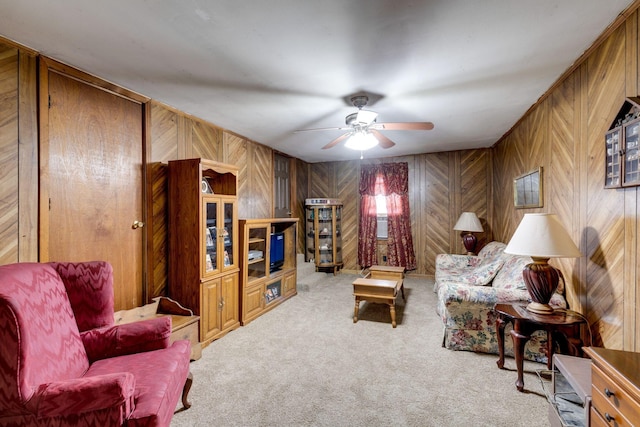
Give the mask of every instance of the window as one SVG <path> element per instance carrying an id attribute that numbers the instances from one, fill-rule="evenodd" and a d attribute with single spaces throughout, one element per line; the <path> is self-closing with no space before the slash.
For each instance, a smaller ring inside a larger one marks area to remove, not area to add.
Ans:
<path id="1" fill-rule="evenodd" d="M 377 226 L 377 239 L 388 239 L 388 228 L 386 202 L 386 197 L 380 194 L 375 197 L 376 204 Z"/>

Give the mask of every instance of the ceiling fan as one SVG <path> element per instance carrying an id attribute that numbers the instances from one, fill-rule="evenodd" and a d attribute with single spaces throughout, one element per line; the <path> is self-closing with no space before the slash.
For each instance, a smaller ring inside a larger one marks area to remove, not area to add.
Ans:
<path id="1" fill-rule="evenodd" d="M 408 122 L 380 123 L 376 121 L 378 114 L 372 111 L 363 109 L 367 104 L 369 100 L 368 96 L 364 95 L 351 96 L 351 103 L 359 110 L 346 116 L 345 121 L 346 127 L 337 127 L 310 129 L 301 130 L 296 132 L 311 131 L 338 130 L 345 130 L 347 132 L 328 143 L 321 149 L 328 149 L 333 147 L 346 140 L 345 146 L 353 149 L 362 151 L 378 145 L 385 149 L 392 147 L 395 143 L 379 131 L 382 130 L 430 130 L 434 128 L 433 122 Z"/>

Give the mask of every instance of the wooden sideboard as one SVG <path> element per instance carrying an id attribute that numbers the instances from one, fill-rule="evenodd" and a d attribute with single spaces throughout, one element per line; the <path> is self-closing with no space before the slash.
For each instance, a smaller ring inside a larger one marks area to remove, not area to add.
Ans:
<path id="1" fill-rule="evenodd" d="M 594 347 L 587 347 L 582 350 L 592 359 L 592 393 L 591 426 L 634 426 L 640 419 L 640 353 Z"/>

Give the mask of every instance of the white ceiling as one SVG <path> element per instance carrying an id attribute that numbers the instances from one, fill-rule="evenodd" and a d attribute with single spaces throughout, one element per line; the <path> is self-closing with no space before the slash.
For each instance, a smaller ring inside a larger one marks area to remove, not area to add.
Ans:
<path id="1" fill-rule="evenodd" d="M 76 0 L 0 0 L 0 34 L 50 57 L 69 64 L 280 151 L 310 162 L 356 159 L 361 155 L 340 145 L 328 150 L 320 149 L 343 132 L 337 131 L 294 133 L 297 129 L 343 126 L 346 115 L 356 110 L 342 98 L 361 91 L 383 95 L 370 109 L 379 113 L 378 122 L 431 121 L 436 125 L 433 131 L 383 131 L 397 145 L 389 149 L 373 148 L 364 154 L 369 158 L 486 147 L 493 145 L 590 45 L 633 0 L 211 0 L 118 0 L 98 1 Z"/>

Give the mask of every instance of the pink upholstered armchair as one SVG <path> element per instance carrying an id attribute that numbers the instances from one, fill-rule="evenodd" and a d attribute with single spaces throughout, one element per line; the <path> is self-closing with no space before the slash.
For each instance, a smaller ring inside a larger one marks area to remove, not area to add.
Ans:
<path id="1" fill-rule="evenodd" d="M 114 327 L 112 267 L 107 262 L 81 262 L 77 263 L 24 263 L 0 266 L 0 389 L 0 426 L 119 426 L 168 426 L 181 396 L 183 405 L 188 408 L 187 396 L 191 383 L 189 369 L 190 341 L 178 341 L 169 346 L 171 327 L 170 316 Z"/>

